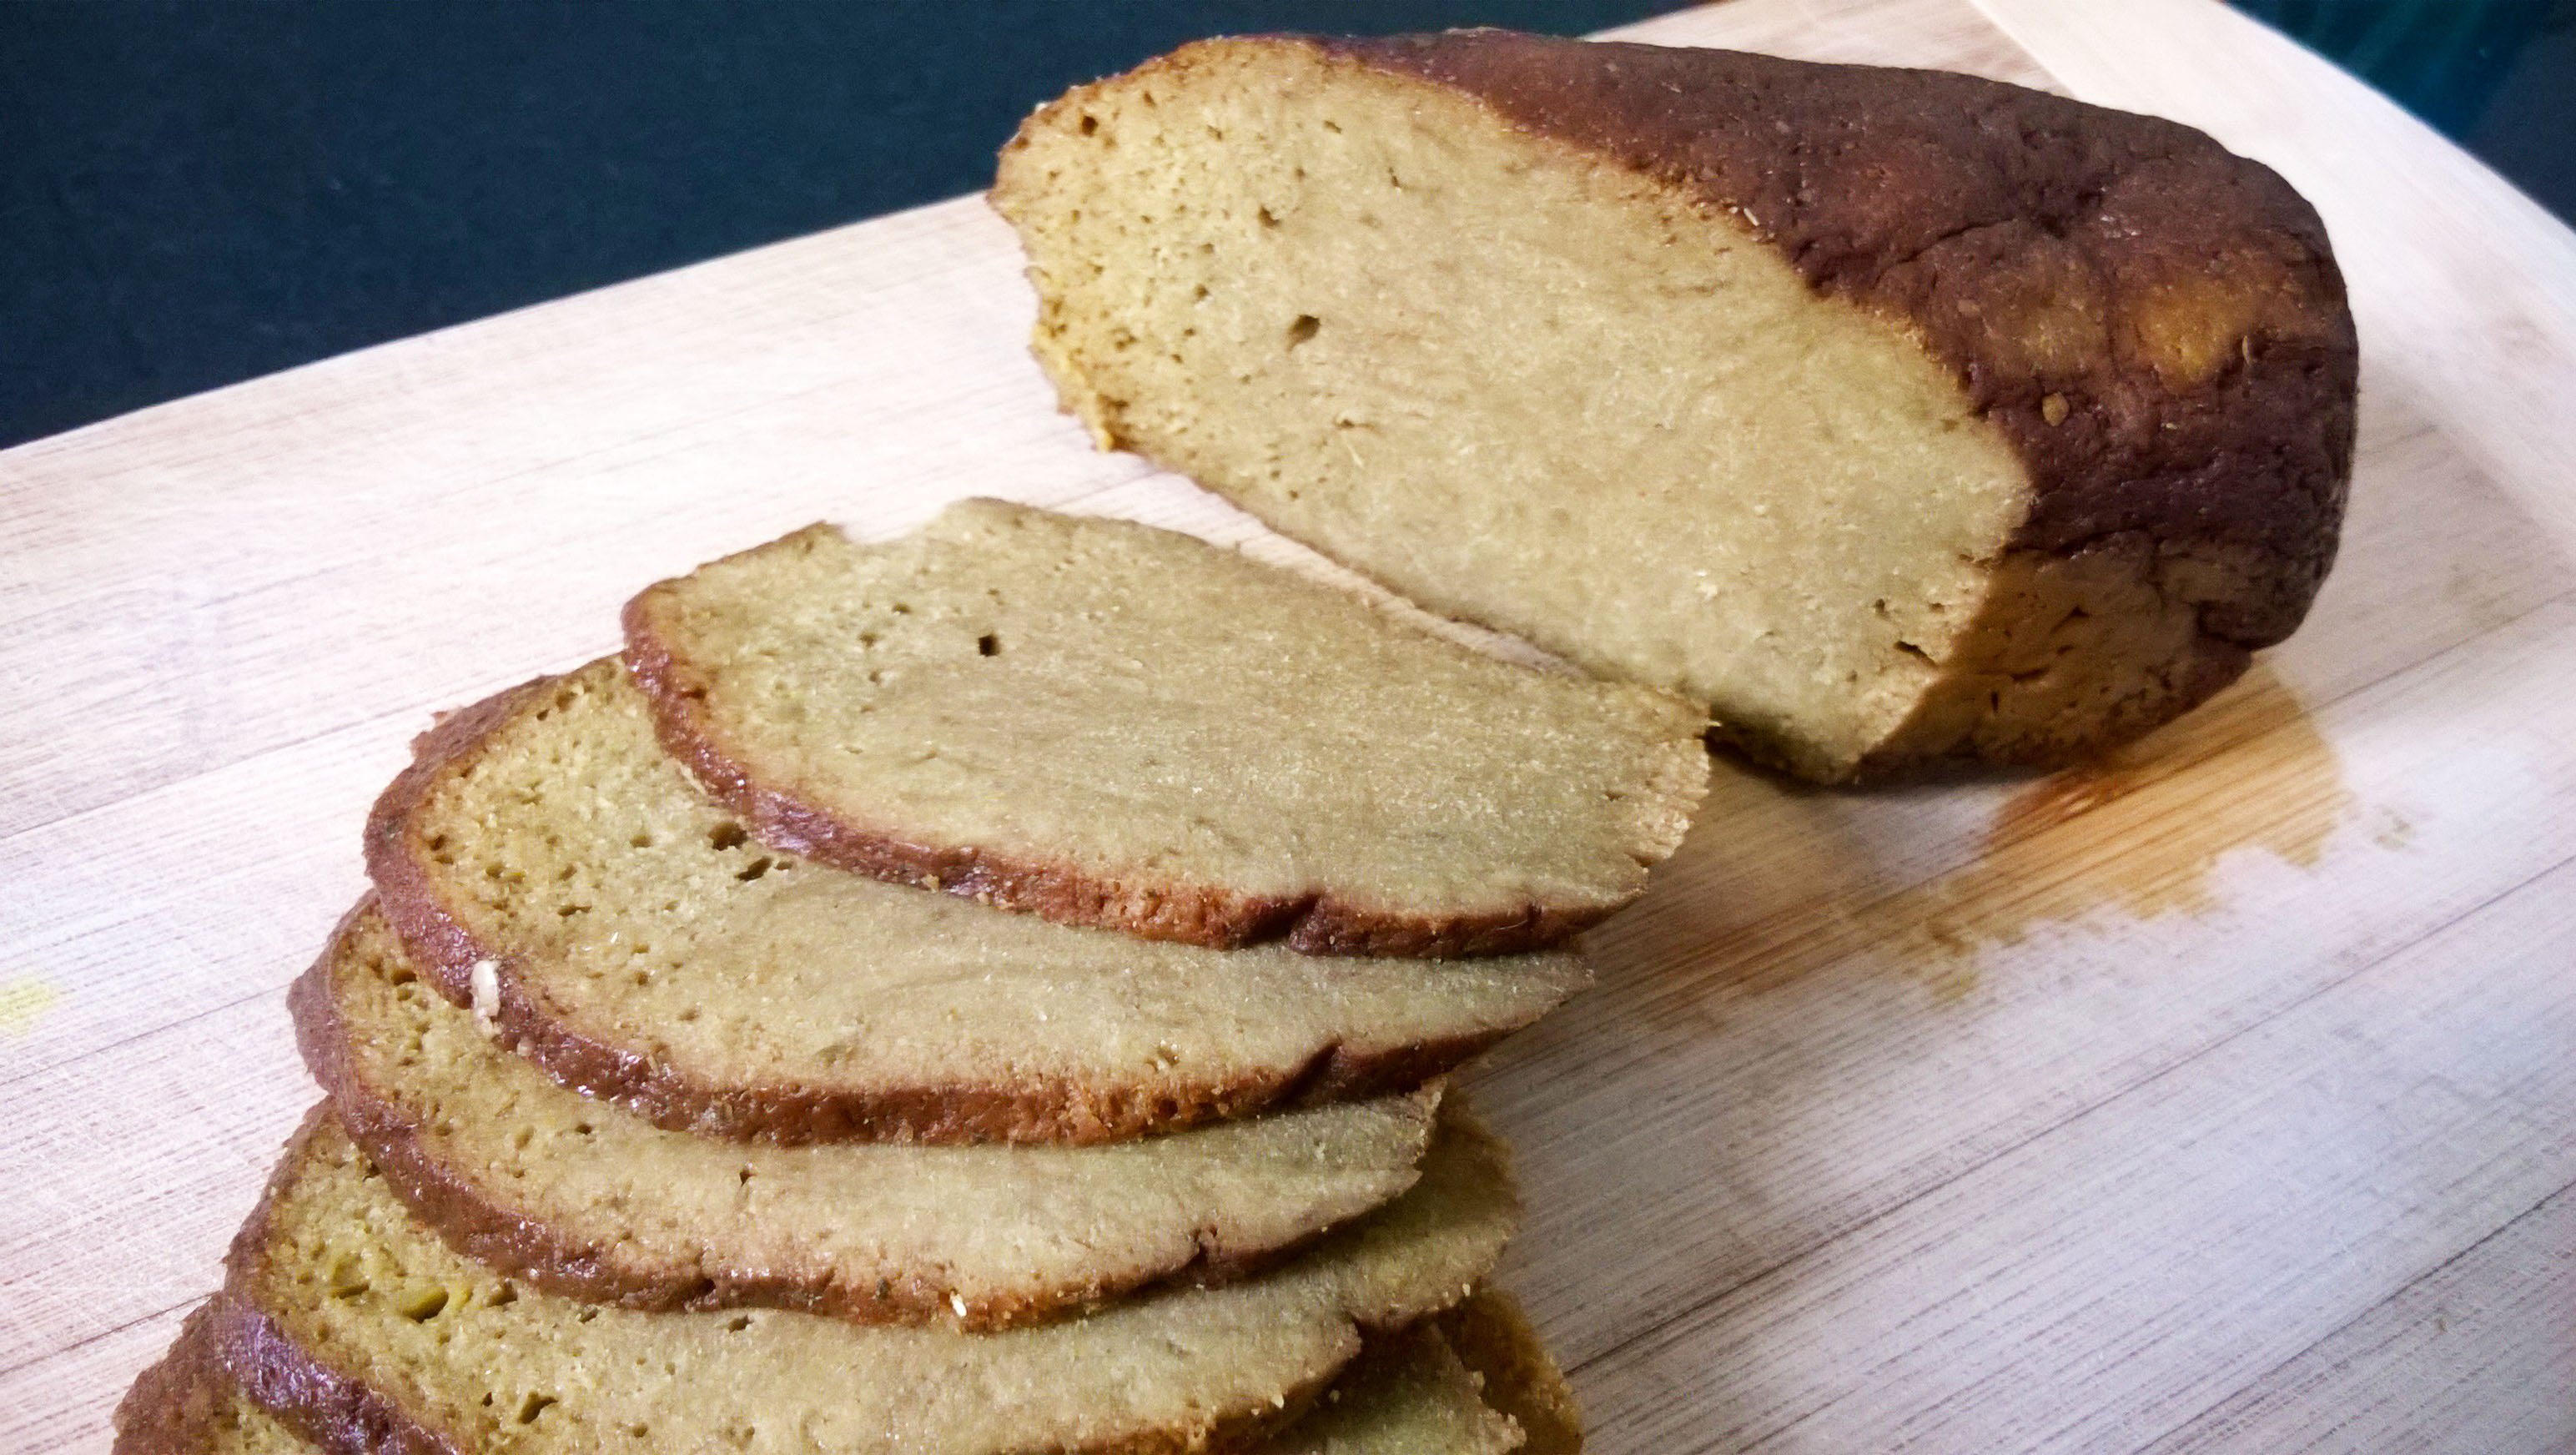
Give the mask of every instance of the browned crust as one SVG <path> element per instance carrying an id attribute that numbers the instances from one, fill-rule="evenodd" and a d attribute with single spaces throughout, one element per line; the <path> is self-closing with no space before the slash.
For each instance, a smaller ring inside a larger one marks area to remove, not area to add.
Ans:
<path id="1" fill-rule="evenodd" d="M 215 1374 L 328 1455 L 472 1455 L 469 1451 L 407 1413 L 398 1401 L 369 1386 L 364 1379 L 305 1349 L 257 1301 L 275 1202 L 301 1171 L 306 1146 L 334 1114 L 328 1101 L 314 1107 L 291 1138 L 256 1207 L 230 1246 L 224 1290 L 192 1317 L 178 1349 L 155 1370 L 128 1396 L 139 1438 L 183 1428 L 160 1408 L 186 1378 Z M 1200 1429 L 1167 1431 L 1078 1450 L 1060 1448 L 1052 1455 L 1178 1455 L 1212 1449 L 1235 1449 L 1294 1422 L 1340 1371 L 1336 1370 L 1293 1393 L 1276 1408 L 1251 1415 L 1216 1419 Z M 135 1446 L 134 1455 L 165 1449 L 194 1453 L 200 1446 Z M 183 1348 L 199 1364 L 179 1364 Z"/>
<path id="2" fill-rule="evenodd" d="M 2315 210 L 2266 166 L 2231 154 L 2198 130 L 1984 79 L 1942 72 L 1808 63 L 1738 52 L 1575 41 L 1482 30 L 1370 40 L 1313 39 L 1326 54 L 1466 91 L 1524 130 L 1568 142 L 1671 185 L 1756 231 L 1823 295 L 1851 301 L 1899 322 L 1952 370 L 1970 399 L 2022 455 L 2038 496 L 2010 546 L 2062 554 L 2117 532 L 2260 547 L 2270 573 L 2245 600 L 2210 602 L 2203 630 L 2244 647 L 2269 646 L 2297 626 L 2331 563 L 2351 473 L 2358 349 L 2341 277 Z"/>
<path id="3" fill-rule="evenodd" d="M 346 1130 L 411 1212 L 460 1254 L 563 1297 L 648 1311 L 698 1311 L 736 1307 L 782 1308 L 865 1324 L 950 1323 L 982 1332 L 1042 1321 L 1145 1289 L 1181 1283 L 1209 1288 L 1270 1270 L 1332 1229 L 1321 1226 L 1283 1243 L 1251 1247 L 1219 1246 L 1203 1237 L 1187 1261 L 1127 1279 L 1099 1280 L 1026 1296 L 967 1296 L 932 1268 L 857 1284 L 838 1279 L 702 1263 L 682 1268 L 645 1261 L 624 1243 L 605 1246 L 573 1240 L 547 1222 L 495 1200 L 492 1189 L 460 1172 L 434 1151 L 417 1116 L 370 1084 L 353 1063 L 350 1034 L 332 996 L 333 967 L 367 902 L 363 900 L 341 923 L 324 954 L 290 987 L 289 1004 L 302 1056 Z"/>
<path id="4" fill-rule="evenodd" d="M 251 1305 L 226 1297 L 215 1304 L 214 1340 L 225 1368 L 246 1396 L 307 1441 L 331 1455 L 469 1455 L 468 1451 L 408 1417 L 395 1402 L 297 1345 L 271 1317 Z"/>
<path id="5" fill-rule="evenodd" d="M 671 645 L 658 623 L 672 583 L 660 583 L 633 598 L 623 612 L 628 672 L 650 703 L 658 739 L 709 794 L 742 818 L 750 832 L 772 847 L 871 877 L 957 895 L 1060 922 L 1221 949 L 1276 939 L 1306 954 L 1411 958 L 1449 958 L 1522 953 L 1557 946 L 1619 908 L 1619 904 L 1568 906 L 1527 903 L 1484 914 L 1424 914 L 1356 903 L 1323 890 L 1297 896 L 1260 896 L 1174 879 L 1107 878 L 1061 860 L 1025 858 L 970 845 L 920 843 L 886 828 L 851 821 L 760 780 L 708 710 L 709 683 Z"/>
<path id="6" fill-rule="evenodd" d="M 212 1354 L 211 1331 L 212 1307 L 203 1303 L 187 1316 L 174 1342 L 162 1359 L 142 1372 L 115 1411 L 113 1455 L 202 1455 L 210 1444 L 233 1386 Z"/>
<path id="7" fill-rule="evenodd" d="M 1485 1403 L 1515 1420 L 1526 1437 L 1518 1455 L 1578 1455 L 1583 1446 L 1582 1421 L 1574 1392 L 1515 1298 L 1489 1285 L 1434 1318 L 1435 1325 L 1464 1365 L 1481 1379 Z"/>
<path id="8" fill-rule="evenodd" d="M 214 1363 L 241 1393 L 304 1439 L 332 1455 L 470 1455 L 466 1451 L 406 1416 L 397 1405 L 351 1374 L 300 1348 L 254 1298 L 267 1260 L 266 1248 L 274 1204 L 302 1170 L 307 1146 L 333 1116 L 328 1101 L 314 1106 L 288 1141 L 255 1208 L 236 1235 L 226 1258 L 227 1275 L 223 1289 L 203 1311 L 205 1345 Z"/>
<path id="9" fill-rule="evenodd" d="M 2072 655 L 2060 667 L 2105 707 L 2090 719 L 2056 710 L 2056 688 L 2025 695 L 1989 669 L 2028 625 L 1986 611 L 1967 628 L 1921 709 L 1857 763 L 1810 761 L 1797 746 L 1723 733 L 1755 756 L 1816 778 L 1879 776 L 1950 757 L 2047 765 L 2091 755 L 2181 715 L 2242 673 L 2252 651 L 2284 639 L 2303 619 L 2333 561 L 2348 490 L 2356 416 L 2357 342 L 2342 279 L 2316 212 L 2276 174 L 2191 128 L 1965 75 L 1478 30 L 1369 39 L 1281 36 L 1190 45 L 1114 81 L 1190 74 L 1231 46 L 1298 45 L 1334 64 L 1458 93 L 1489 109 L 1503 126 L 1653 179 L 1695 212 L 1763 239 L 1820 295 L 1876 313 L 1938 360 L 2023 463 L 2034 494 L 2001 557 L 2073 560 L 2143 539 L 2156 549 L 2129 557 L 2137 586 L 2178 604 L 2194 630 L 2155 661 Z M 1086 87 L 1041 110 L 1010 147 L 1095 94 Z"/>
<path id="10" fill-rule="evenodd" d="M 2008 550 L 1990 575 L 1987 596 L 1970 628 L 1954 646 L 1940 678 L 1900 723 L 1847 776 L 1862 779 L 1888 776 L 1944 759 L 2046 766 L 2081 758 L 2135 738 L 2208 700 L 2250 666 L 2251 649 L 2200 629 L 2192 602 L 2171 593 L 2160 579 L 2174 571 L 2156 542 L 2130 531 L 2065 553 Z M 1758 757 L 1772 757 L 1769 744 L 1744 743 Z"/>
<path id="11" fill-rule="evenodd" d="M 476 752 L 486 736 L 562 679 L 543 677 L 446 716 L 415 742 L 415 759 L 377 799 L 365 830 L 365 859 L 384 914 L 431 985 L 455 1004 L 473 1005 L 473 968 L 491 961 L 498 995 L 491 1019 L 502 1040 L 569 1088 L 619 1104 L 664 1128 L 711 1136 L 793 1143 L 843 1140 L 1076 1142 L 1104 1142 L 1292 1107 L 1370 1098 L 1412 1088 L 1459 1065 L 1508 1032 L 1497 1030 L 1374 1049 L 1328 1045 L 1290 1074 L 1211 1081 L 1160 1091 L 1034 1076 L 1016 1083 L 959 1082 L 898 1088 L 789 1082 L 742 1085 L 711 1084 L 636 1050 L 584 1034 L 552 1011 L 517 957 L 482 943 L 444 906 L 425 867 L 427 854 L 411 820 L 437 785 Z"/>

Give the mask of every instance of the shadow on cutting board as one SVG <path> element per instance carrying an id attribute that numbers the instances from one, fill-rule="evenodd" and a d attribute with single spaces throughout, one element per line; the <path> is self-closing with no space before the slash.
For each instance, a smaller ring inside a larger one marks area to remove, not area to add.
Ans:
<path id="1" fill-rule="evenodd" d="M 1923 979 L 1939 1004 L 1959 1000 L 1974 988 L 1974 959 L 1981 948 L 2019 943 L 2036 925 L 2071 922 L 2107 909 L 2135 920 L 2212 910 L 2219 862 L 2235 850 L 2261 850 L 2294 867 L 2311 868 L 2353 807 L 2336 757 L 2294 694 L 2262 664 L 2199 711 L 2097 762 L 2043 777 L 1929 784 L 1893 789 L 1825 790 L 1792 783 L 1720 759 L 1710 797 L 1686 846 L 1658 875 L 1648 898 L 1586 939 L 1604 974 L 1659 996 L 1716 1003 L 1769 990 L 1864 953 Z"/>
<path id="2" fill-rule="evenodd" d="M 2202 710 L 2095 763 L 2056 773 L 2013 794 L 1993 817 L 1976 863 L 1884 905 L 1899 963 L 1927 980 L 1937 1004 L 1957 1000 L 1975 988 L 1973 961 L 1979 947 L 2017 943 L 2038 924 L 2072 921 L 2107 907 L 2138 921 L 2174 914 L 2198 915 L 2219 907 L 2214 887 L 2221 858 L 2244 848 L 2263 851 L 2296 868 L 2313 868 L 2354 807 L 2336 756 L 2296 697 L 2260 664 Z"/>

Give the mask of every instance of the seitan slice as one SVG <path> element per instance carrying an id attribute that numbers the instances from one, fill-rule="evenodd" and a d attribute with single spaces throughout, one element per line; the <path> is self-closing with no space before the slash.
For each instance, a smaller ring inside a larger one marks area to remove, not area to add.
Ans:
<path id="1" fill-rule="evenodd" d="M 1019 228 L 1040 302 L 1036 354 L 1103 448 L 1134 449 L 1425 606 L 1517 633 L 1582 664 L 1704 701 L 1737 745 L 1814 779 L 1842 779 L 1950 757 L 2054 763 L 2133 737 L 2204 700 L 2300 622 L 2333 559 L 2355 438 L 2356 344 L 2342 282 L 2316 212 L 2276 175 L 2189 128 L 1969 76 L 1480 31 L 1356 40 L 1279 36 L 1204 41 L 1041 107 L 1004 151 L 992 201 Z"/>
<path id="2" fill-rule="evenodd" d="M 1481 1380 L 1485 1398 L 1492 1407 L 1513 1419 L 1524 1434 L 1523 1455 L 1579 1455 L 1583 1445 L 1581 1415 L 1571 1387 L 1515 1298 L 1495 1288 L 1485 1288 L 1436 1318 L 1436 1325 L 1455 1354 Z"/>
<path id="3" fill-rule="evenodd" d="M 1431 1136 L 1439 1088 L 1290 1112 L 1102 1146 L 834 1143 L 794 1146 L 720 1141 L 659 1129 L 630 1113 L 565 1089 L 479 1033 L 470 1014 L 438 997 L 418 976 L 378 912 L 362 905 L 289 995 L 305 1057 L 348 1131 L 416 1215 L 475 1260 L 561 1295 L 637 1308 L 784 1307 L 873 1323 L 951 1319 L 973 1328 L 1024 1322 L 1174 1277 L 1207 1284 L 1243 1276 L 1408 1189 Z"/>
<path id="4" fill-rule="evenodd" d="M 1104 1140 L 1288 1106 L 1372 1097 L 1417 1085 L 1547 1011 L 1589 979 L 1579 958 L 1559 952 L 1451 962 L 1303 956 L 1274 945 L 1223 952 L 1065 926 L 837 871 L 762 847 L 660 752 L 641 696 L 612 659 L 515 690 L 445 720 L 377 805 L 367 832 L 368 861 L 386 913 L 421 971 L 453 1002 L 473 1004 L 503 1039 L 566 1085 L 621 1102 L 666 1128 L 771 1139 Z"/>
<path id="5" fill-rule="evenodd" d="M 1470 1367 L 1444 1340 L 1440 1327 L 1425 1322 L 1377 1339 L 1334 1381 L 1310 1412 L 1274 1436 L 1233 1444 L 1244 1455 L 1501 1455 L 1518 1448 L 1535 1455 L 1565 1455 L 1577 1447 L 1543 1444 L 1540 1437 L 1523 1435 L 1508 1411 L 1524 1403 L 1519 1389 L 1483 1366 Z M 199 1310 L 165 1358 L 141 1376 L 119 1411 L 114 1455 L 334 1455 L 374 1455 L 385 1448 L 368 1429 L 344 1425 L 316 1431 L 331 1442 L 327 1447 L 310 1443 L 244 1395 L 211 1355 L 205 1310 Z"/>
<path id="6" fill-rule="evenodd" d="M 1306 953 L 1443 956 L 1523 950 L 1558 942 L 1631 900 L 1680 841 L 1706 784 L 1705 713 L 1663 693 L 1509 664 L 1400 621 L 1354 596 L 1193 538 L 1136 524 L 975 500 L 957 503 L 913 536 L 869 546 L 820 525 L 645 590 L 626 610 L 628 665 L 653 702 L 663 742 L 765 842 L 856 870 L 1082 924 L 1219 947 L 1278 937 Z"/>
<path id="7" fill-rule="evenodd" d="M 1363 1329 L 1396 1329 L 1458 1303 L 1494 1262 L 1517 1216 L 1501 1146 L 1451 1108 L 1414 1189 L 1265 1277 L 1214 1289 L 1172 1289 L 1072 1319 L 985 1334 L 938 1326 L 865 1326 L 788 1311 L 643 1312 L 584 1304 L 522 1286 L 459 1255 L 418 1224 L 326 1110 L 309 1120 L 233 1250 L 212 1333 L 226 1371 L 261 1405 L 332 1448 L 470 1449 L 521 1454 L 669 1449 L 970 1455 L 974 1452 L 1179 1450 L 1283 1427 L 1361 1351 Z"/>
<path id="8" fill-rule="evenodd" d="M 1508 1409 L 1520 1391 L 1505 1387 L 1461 1359 L 1430 1320 L 1377 1340 L 1302 1418 L 1282 1432 L 1249 1447 L 1260 1455 L 1500 1455 L 1520 1449 L 1535 1455 L 1558 1455 L 1553 1451 L 1535 1449 Z"/>
<path id="9" fill-rule="evenodd" d="M 191 1311 L 169 1352 L 138 1376 L 115 1412 L 113 1455 L 301 1455 L 315 1449 L 275 1417 L 243 1396 L 215 1356 L 212 1339 L 215 1310 L 210 1303 Z"/>

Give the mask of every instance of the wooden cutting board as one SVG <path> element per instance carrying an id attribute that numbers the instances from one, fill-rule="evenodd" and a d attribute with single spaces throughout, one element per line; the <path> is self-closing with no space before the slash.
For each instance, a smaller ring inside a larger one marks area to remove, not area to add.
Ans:
<path id="1" fill-rule="evenodd" d="M 2465 156 L 2337 72 L 2207 0 L 2061 5 L 2045 0 L 1741 0 L 1640 26 L 1637 38 L 1971 70 L 2192 121 L 2285 171 L 2324 211 L 2351 279 L 2367 357 L 2359 463 L 2342 560 L 2309 625 L 2218 702 L 2096 769 L 1860 793 L 1794 788 L 1725 763 L 1696 833 L 1644 903 L 1594 935 L 1602 986 L 1495 1058 L 1477 1091 L 1520 1148 L 1531 1214 L 1508 1271 L 1576 1376 L 1601 1450 L 2563 1450 L 2576 1433 L 2576 240 Z M 1008 232 L 971 197 L 364 352 L 0 453 L 0 1189 L 0 1449 L 103 1448 L 112 1401 L 217 1278 L 217 1256 L 311 1090 L 292 1052 L 281 992 L 360 888 L 360 817 L 432 711 L 612 648 L 617 605 L 640 585 L 823 516 L 886 535 L 969 492 L 1127 515 L 1298 556 L 1187 483 L 1087 447 L 1023 352 L 1031 309 Z"/>

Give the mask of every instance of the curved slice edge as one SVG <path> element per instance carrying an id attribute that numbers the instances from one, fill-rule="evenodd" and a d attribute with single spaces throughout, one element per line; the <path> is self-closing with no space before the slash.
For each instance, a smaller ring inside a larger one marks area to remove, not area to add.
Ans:
<path id="1" fill-rule="evenodd" d="M 1270 1438 L 1232 1446 L 1246 1455 L 1310 1455 L 1315 1449 L 1419 1452 L 1434 1423 L 1459 1451 L 1519 1449 L 1530 1455 L 1572 1455 L 1580 1446 L 1550 1442 L 1549 1432 L 1531 1430 L 1527 1419 L 1505 1412 L 1523 1402 L 1522 1390 L 1455 1351 L 1449 1331 L 1426 1322 L 1372 1341 L 1305 1414 Z M 214 1353 L 214 1306 L 205 1304 L 193 1313 L 163 1359 L 143 1372 L 119 1408 L 113 1455 L 305 1455 L 318 1447 L 245 1394 Z M 320 1448 L 343 1451 L 349 1440 L 334 1439 Z M 245 1335 L 256 1340 L 273 1337 L 273 1330 Z"/>
<path id="2" fill-rule="evenodd" d="M 1299 896 L 1259 896 L 1178 880 L 1149 886 L 1102 876 L 1061 860 L 1016 856 L 970 845 L 920 843 L 891 830 L 848 820 L 757 778 L 704 709 L 709 686 L 672 647 L 658 621 L 672 584 L 664 581 L 635 596 L 622 611 L 627 671 L 649 703 L 658 740 L 709 795 L 741 817 L 749 831 L 770 846 L 854 873 L 955 895 L 1062 923 L 1226 950 L 1275 939 L 1306 954 L 1403 958 L 1460 958 L 1520 953 L 1556 947 L 1625 905 L 1551 906 L 1528 902 L 1489 912 L 1425 915 L 1361 903 L 1321 890 Z"/>
<path id="3" fill-rule="evenodd" d="M 496 1201 L 490 1190 L 426 1147 L 420 1118 L 381 1094 L 355 1066 L 350 1032 L 330 994 L 331 966 L 371 901 L 363 899 L 334 932 L 329 947 L 289 988 L 288 1003 L 300 1053 L 346 1130 L 413 1215 L 465 1257 L 564 1297 L 646 1311 L 696 1311 L 740 1307 L 779 1308 L 866 1324 L 949 1322 L 971 1330 L 992 1330 L 1038 1322 L 1116 1298 L 1174 1284 L 1213 1286 L 1257 1276 L 1292 1257 L 1348 1220 L 1322 1224 L 1284 1241 L 1239 1248 L 1212 1246 L 1202 1234 L 1188 1259 L 1127 1277 L 1063 1286 L 1036 1297 L 971 1296 L 934 1267 L 869 1288 L 705 1261 L 683 1275 L 634 1257 L 629 1246 L 576 1240 L 547 1222 Z"/>
<path id="4" fill-rule="evenodd" d="M 1521 1455 L 1579 1455 L 1583 1447 L 1582 1416 L 1572 1388 L 1515 1297 L 1488 1284 L 1458 1305 L 1434 1317 L 1433 1324 L 1462 1363 L 1481 1380 L 1485 1403 L 1514 1420 L 1524 1435 Z"/>
<path id="5" fill-rule="evenodd" d="M 364 857 L 381 909 L 428 982 L 451 1002 L 473 1008 L 500 1040 L 568 1088 L 617 1104 L 666 1129 L 734 1140 L 1102 1143 L 1286 1108 L 1397 1093 L 1451 1070 L 1510 1032 L 1506 1027 L 1396 1046 L 1354 1048 L 1337 1042 L 1319 1048 L 1306 1064 L 1284 1074 L 1206 1082 L 1162 1093 L 1047 1076 L 1009 1083 L 961 1082 L 898 1088 L 777 1082 L 735 1086 L 705 1082 L 636 1049 L 586 1035 L 552 1012 L 514 955 L 484 943 L 445 908 L 425 868 L 411 820 L 446 775 L 531 699 L 552 690 L 564 678 L 544 676 L 447 715 L 414 741 L 414 759 L 377 798 L 364 829 Z"/>
<path id="6" fill-rule="evenodd" d="M 304 1170 L 307 1146 L 335 1122 L 335 1109 L 327 1099 L 314 1105 L 288 1139 L 256 1205 L 230 1244 L 223 1288 L 190 1316 L 176 1345 L 159 1365 L 147 1371 L 120 1407 L 118 1455 L 156 1455 L 163 1449 L 200 1450 L 202 1446 L 128 1445 L 124 1430 L 132 1425 L 135 1439 L 155 1439 L 203 1425 L 167 1417 L 152 1405 L 189 1392 L 189 1381 L 229 1381 L 246 1399 L 328 1455 L 473 1455 L 468 1450 L 407 1414 L 396 1399 L 298 1343 L 258 1302 L 274 1209 Z M 1458 1306 L 1454 1303 L 1395 1325 L 1380 1325 L 1361 1312 L 1346 1310 L 1351 1344 L 1342 1362 L 1266 1409 L 1207 1413 L 1200 1425 L 1060 1451 L 1057 1455 L 1186 1455 L 1190 1452 L 1237 1450 L 1254 1455 L 1270 1437 L 1287 1433 L 1335 1382 L 1350 1374 L 1371 1339 L 1406 1328 L 1441 1327 L 1436 1321 Z M 1442 1112 L 1443 1123 L 1460 1135 L 1465 1158 L 1498 1167 L 1508 1186 L 1507 1149 L 1473 1112 L 1454 1100 Z M 1464 1301 L 1478 1292 L 1473 1282 L 1454 1296 Z"/>

